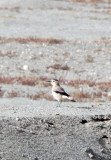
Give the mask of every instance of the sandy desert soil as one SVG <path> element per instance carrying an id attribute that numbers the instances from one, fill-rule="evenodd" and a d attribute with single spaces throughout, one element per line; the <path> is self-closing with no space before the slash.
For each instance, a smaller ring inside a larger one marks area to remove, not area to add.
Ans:
<path id="1" fill-rule="evenodd" d="M 21 159 L 26 160 L 58 160 L 58 159 L 63 160 L 88 160 L 92 159 L 99 160 L 111 160 L 111 105 L 110 103 L 76 103 L 72 104 L 67 102 L 60 107 L 56 107 L 56 105 L 51 102 L 47 102 L 46 100 L 42 100 L 37 101 L 20 98 L 18 102 L 18 98 L 14 98 L 11 100 L 7 98 L 0 100 L 0 108 L 1 112 L 0 123 L 0 153 L 1 159 L 6 160 L 17 160 Z"/>
<path id="2" fill-rule="evenodd" d="M 14 1 L 2 0 L 0 2 L 0 99 L 0 159 L 5 160 L 17 160 L 21 159 L 40 160 L 54 160 L 58 159 L 63 160 L 89 160 L 92 158 L 98 160 L 111 160 L 111 95 L 111 21 L 111 2 L 107 0 L 33 0 L 29 0 L 25 1 L 19 0 Z M 69 93 L 74 97 L 77 102 L 73 103 L 64 102 L 60 108 L 56 108 L 56 103 L 51 94 L 51 86 L 45 81 L 52 78 L 57 78 L 68 93 Z"/>
<path id="3" fill-rule="evenodd" d="M 42 1 L 28 1 L 23 3 L 22 1 L 11 1 L 11 3 L 5 0 L 0 2 L 0 15 L 1 19 L 0 34 L 0 81 L 2 89 L 0 96 L 3 97 L 24 97 L 34 99 L 44 98 L 48 100 L 53 100 L 48 92 L 50 87 L 44 81 L 51 78 L 57 78 L 70 94 L 75 97 L 76 100 L 81 102 L 105 102 L 111 100 L 111 39 L 110 35 L 111 31 L 111 9 L 110 11 L 111 4 L 106 1 L 104 3 L 93 1 L 79 3 L 74 1 L 50 1 L 46 0 Z M 39 96 L 41 94 L 45 96 Z M 45 93 L 48 93 L 47 97 Z"/>

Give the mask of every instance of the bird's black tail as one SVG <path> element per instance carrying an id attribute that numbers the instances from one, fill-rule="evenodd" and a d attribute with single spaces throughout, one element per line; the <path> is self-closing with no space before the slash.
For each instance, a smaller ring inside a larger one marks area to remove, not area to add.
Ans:
<path id="1" fill-rule="evenodd" d="M 75 102 L 76 102 L 74 99 L 70 101 Z"/>
<path id="2" fill-rule="evenodd" d="M 68 99 L 73 102 L 76 102 L 73 97 L 69 96 Z"/>

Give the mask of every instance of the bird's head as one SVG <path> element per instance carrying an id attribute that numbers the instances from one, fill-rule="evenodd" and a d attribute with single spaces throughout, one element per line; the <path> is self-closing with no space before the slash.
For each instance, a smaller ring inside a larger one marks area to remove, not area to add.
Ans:
<path id="1" fill-rule="evenodd" d="M 52 79 L 46 82 L 50 82 L 52 86 L 54 86 L 59 85 L 59 81 L 56 79 Z"/>

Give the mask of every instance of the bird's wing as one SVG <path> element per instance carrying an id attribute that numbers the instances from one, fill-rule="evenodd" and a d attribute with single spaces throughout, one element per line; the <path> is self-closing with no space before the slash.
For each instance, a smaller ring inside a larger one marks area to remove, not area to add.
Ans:
<path id="1" fill-rule="evenodd" d="M 58 94 L 64 95 L 65 96 L 69 96 L 64 90 L 62 87 L 58 87 L 53 90 L 53 91 Z"/>

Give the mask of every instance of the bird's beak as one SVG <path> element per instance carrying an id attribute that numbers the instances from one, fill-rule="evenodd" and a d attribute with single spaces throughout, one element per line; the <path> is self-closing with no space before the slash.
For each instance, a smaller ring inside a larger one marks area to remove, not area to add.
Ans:
<path id="1" fill-rule="evenodd" d="M 52 82 L 49 80 L 47 81 L 45 82 Z"/>

